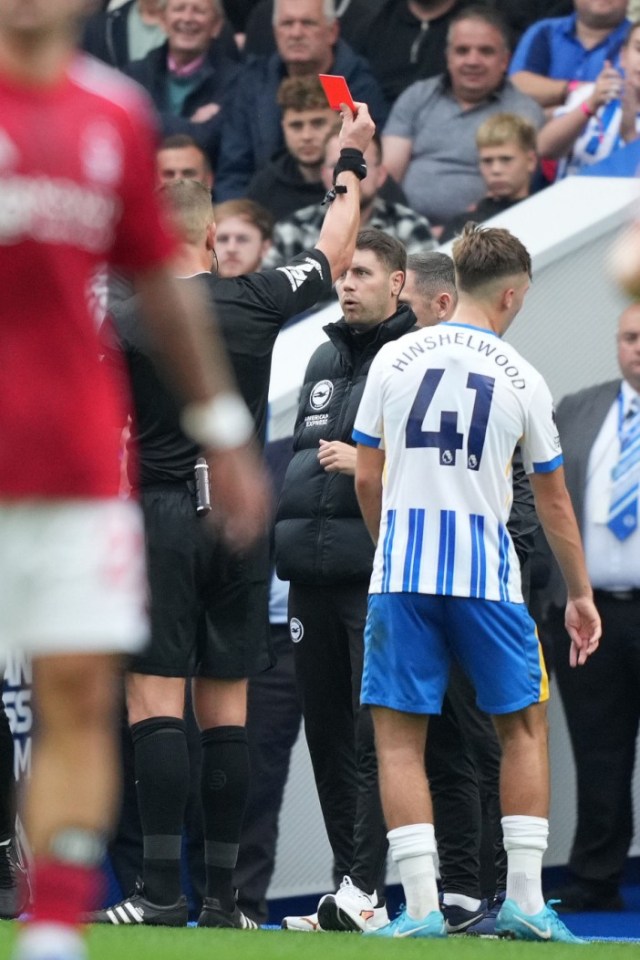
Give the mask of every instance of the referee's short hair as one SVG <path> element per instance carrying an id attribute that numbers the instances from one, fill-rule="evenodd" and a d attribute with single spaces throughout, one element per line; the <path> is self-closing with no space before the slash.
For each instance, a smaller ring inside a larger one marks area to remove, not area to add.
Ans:
<path id="1" fill-rule="evenodd" d="M 159 189 L 160 194 L 166 202 L 171 216 L 181 239 L 188 243 L 199 243 L 205 235 L 207 229 L 214 221 L 213 207 L 210 190 L 199 181 L 182 179 L 165 183 Z"/>

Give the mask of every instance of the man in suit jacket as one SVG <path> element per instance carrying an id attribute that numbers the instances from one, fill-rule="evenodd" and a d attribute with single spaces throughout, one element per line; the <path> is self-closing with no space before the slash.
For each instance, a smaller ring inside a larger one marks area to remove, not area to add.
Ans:
<path id="1" fill-rule="evenodd" d="M 579 673 L 570 668 L 567 653 L 570 640 L 564 628 L 562 611 L 566 598 L 558 568 L 553 565 L 546 596 L 550 604 L 546 624 L 555 655 L 555 669 L 566 714 L 577 772 L 577 826 L 569 863 L 572 879 L 566 887 L 551 894 L 562 898 L 561 911 L 622 909 L 619 884 L 633 834 L 631 793 L 636 742 L 640 718 L 640 530 L 637 524 L 637 484 L 640 473 L 640 413 L 633 414 L 634 401 L 640 404 L 640 303 L 629 306 L 621 315 L 617 333 L 618 359 L 623 379 L 596 385 L 564 398 L 557 409 L 557 422 L 563 449 L 567 484 L 584 541 L 587 565 L 603 627 L 601 648 Z M 625 478 L 612 479 L 624 441 L 628 479 L 636 488 L 630 495 L 622 533 L 610 530 L 612 493 L 618 495 Z"/>

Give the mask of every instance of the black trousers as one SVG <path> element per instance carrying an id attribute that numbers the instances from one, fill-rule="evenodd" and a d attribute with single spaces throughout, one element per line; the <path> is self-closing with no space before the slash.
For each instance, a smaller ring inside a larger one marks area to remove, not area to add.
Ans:
<path id="1" fill-rule="evenodd" d="M 324 821 L 333 854 L 336 876 L 349 875 L 358 886 L 368 892 L 383 889 L 387 850 L 386 831 L 379 797 L 373 728 L 369 710 L 359 705 L 362 674 L 368 581 L 346 585 L 314 586 L 291 583 L 289 595 L 289 615 L 301 623 L 300 638 L 294 648 L 296 678 L 304 720 L 305 732 Z"/>
<path id="2" fill-rule="evenodd" d="M 271 638 L 276 665 L 250 679 L 248 693 L 247 731 L 251 769 L 251 782 L 234 881 L 238 889 L 238 902 L 241 909 L 257 922 L 264 923 L 268 920 L 267 893 L 275 865 L 280 810 L 289 770 L 291 753 L 299 732 L 302 714 L 295 683 L 294 664 L 294 650 L 287 624 L 271 625 Z"/>
<path id="3" fill-rule="evenodd" d="M 476 706 L 474 688 L 461 667 L 454 662 L 441 715 L 430 717 L 426 756 L 426 764 L 433 804 L 442 888 L 448 892 L 489 899 L 506 888 L 507 859 L 503 844 L 499 788 L 501 749 L 491 718 Z"/>
<path id="4" fill-rule="evenodd" d="M 577 789 L 577 823 L 569 864 L 572 873 L 581 881 L 605 894 L 617 892 L 633 835 L 632 810 L 632 785 L 636 745 L 640 716 L 640 594 L 635 590 L 635 600 L 622 600 L 595 590 L 595 600 L 602 619 L 603 635 L 599 649 L 582 667 L 569 667 L 569 638 L 564 628 L 564 611 L 552 607 L 546 623 L 553 645 L 555 670 L 565 712 L 576 767 Z"/>
<path id="5" fill-rule="evenodd" d="M 302 705 L 307 739 L 323 816 L 338 874 L 348 874 L 361 888 L 370 891 L 383 888 L 387 846 L 386 833 L 379 798 L 373 729 L 369 711 L 359 706 L 368 584 L 324 587 L 291 584 L 288 612 L 301 621 L 303 635 L 295 647 L 296 674 Z M 491 719 L 476 707 L 473 687 L 460 667 L 454 666 L 441 717 L 430 717 L 426 763 L 434 804 L 434 815 L 443 890 L 491 899 L 496 891 L 506 889 L 506 855 L 503 847 L 499 793 L 500 747 Z"/>

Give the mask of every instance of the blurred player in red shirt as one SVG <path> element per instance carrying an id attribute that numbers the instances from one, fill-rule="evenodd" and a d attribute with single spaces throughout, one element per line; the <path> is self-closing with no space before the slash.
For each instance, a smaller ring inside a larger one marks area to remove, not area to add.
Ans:
<path id="1" fill-rule="evenodd" d="M 135 274 L 150 334 L 185 400 L 185 427 L 209 454 L 216 500 L 224 515 L 229 536 L 241 547 L 252 541 L 267 523 L 267 496 L 261 467 L 251 444 L 252 420 L 230 381 L 225 359 L 208 337 L 205 307 L 186 301 L 166 266 L 174 248 L 154 194 L 154 132 L 149 109 L 137 88 L 110 69 L 75 52 L 77 28 L 89 5 L 85 0 L 0 0 L 0 282 L 4 299 L 0 316 L 0 658 L 11 648 L 33 654 L 37 729 L 25 817 L 36 858 L 34 918 L 17 941 L 19 960 L 76 960 L 85 954 L 76 924 L 96 903 L 100 862 L 117 799 L 114 713 L 118 698 L 118 653 L 139 649 L 146 639 L 142 534 L 136 503 L 118 499 L 117 398 L 108 373 L 99 363 L 97 332 L 86 300 L 93 271 L 105 261 Z"/>

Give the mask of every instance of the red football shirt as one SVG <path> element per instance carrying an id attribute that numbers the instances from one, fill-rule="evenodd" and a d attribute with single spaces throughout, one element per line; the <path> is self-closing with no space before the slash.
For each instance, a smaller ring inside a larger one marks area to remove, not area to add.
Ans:
<path id="1" fill-rule="evenodd" d="M 89 286 L 95 270 L 105 261 L 135 273 L 165 261 L 174 248 L 155 195 L 155 131 L 150 109 L 136 86 L 96 61 L 79 55 L 54 87 L 23 87 L 0 74 L 0 498 L 49 497 L 100 497 L 118 494 L 118 440 L 113 424 L 119 422 L 117 392 L 100 361 L 96 324 L 89 306 Z"/>

